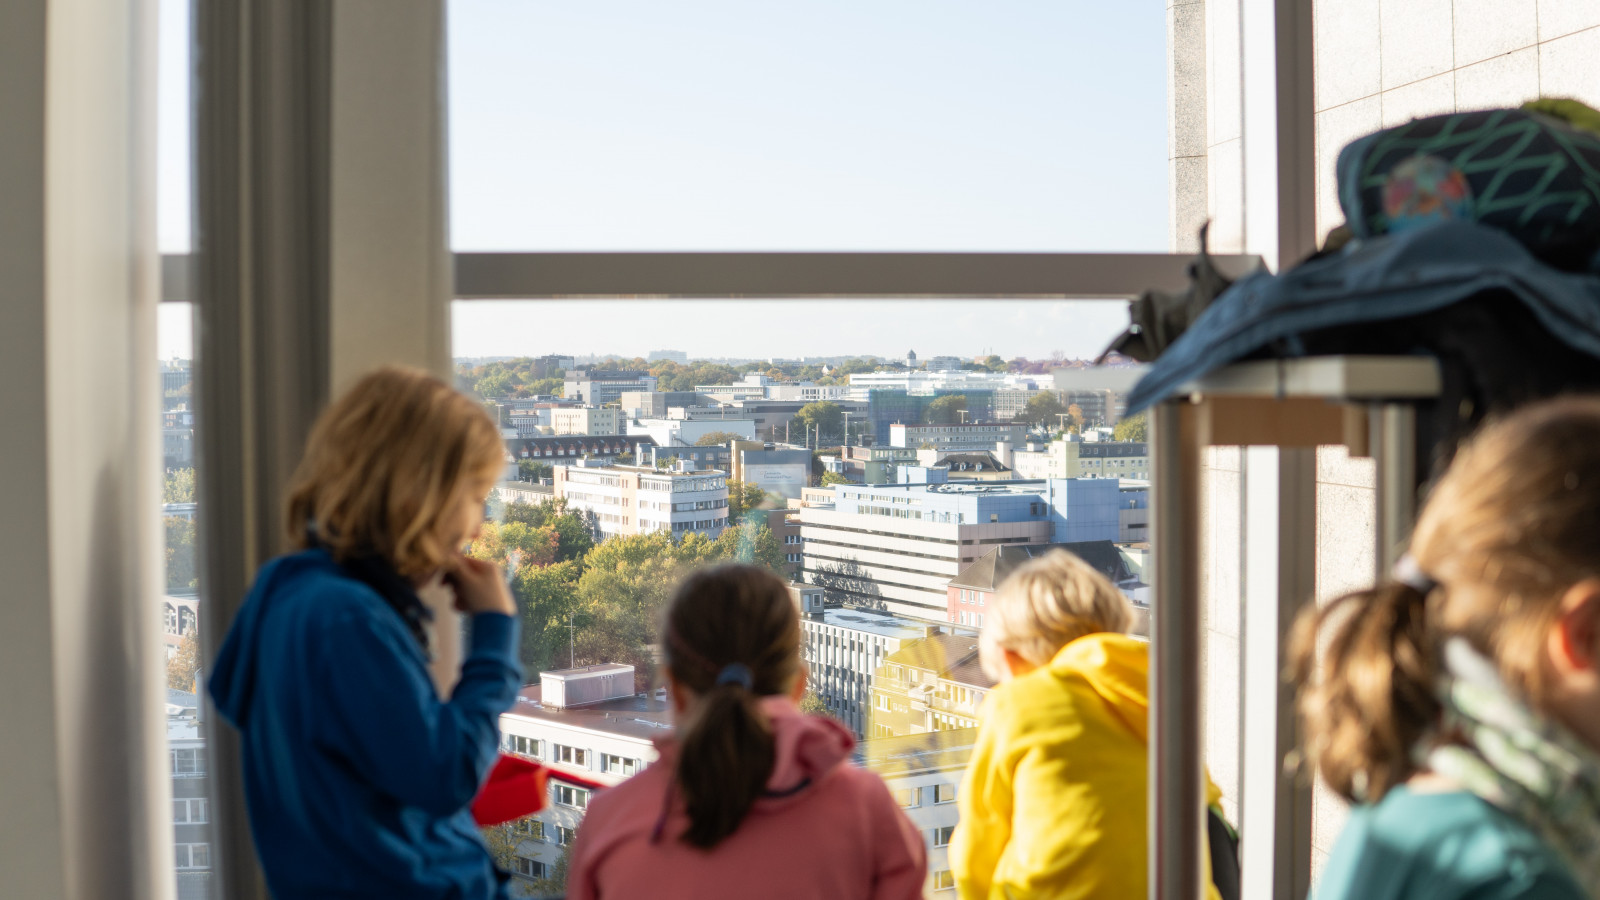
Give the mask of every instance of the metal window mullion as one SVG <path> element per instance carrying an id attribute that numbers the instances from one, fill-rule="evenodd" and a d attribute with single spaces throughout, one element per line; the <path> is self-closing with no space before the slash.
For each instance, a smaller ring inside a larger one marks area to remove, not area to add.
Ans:
<path id="1" fill-rule="evenodd" d="M 1204 828 L 1203 705 L 1200 701 L 1201 610 L 1198 571 L 1198 514 L 1199 448 L 1193 413 L 1185 400 L 1163 402 L 1150 410 L 1149 425 L 1152 447 L 1150 513 L 1155 594 L 1151 612 L 1148 790 L 1148 896 L 1154 900 L 1195 900 L 1202 896 L 1201 836 Z"/>

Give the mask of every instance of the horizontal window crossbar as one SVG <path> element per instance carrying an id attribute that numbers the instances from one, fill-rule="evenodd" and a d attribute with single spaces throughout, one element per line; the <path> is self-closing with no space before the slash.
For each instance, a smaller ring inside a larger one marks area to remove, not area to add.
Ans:
<path id="1" fill-rule="evenodd" d="M 454 253 L 455 295 L 459 299 L 634 298 L 949 298 L 1128 299 L 1149 288 L 1178 289 L 1186 284 L 1189 255 L 1150 253 L 869 253 L 752 252 L 734 253 L 673 252 L 533 252 L 525 253 Z M 162 259 L 162 300 L 168 302 L 192 301 L 188 255 L 171 253 Z M 1216 264 L 1227 274 L 1238 276 L 1260 264 L 1256 256 L 1218 255 Z"/>

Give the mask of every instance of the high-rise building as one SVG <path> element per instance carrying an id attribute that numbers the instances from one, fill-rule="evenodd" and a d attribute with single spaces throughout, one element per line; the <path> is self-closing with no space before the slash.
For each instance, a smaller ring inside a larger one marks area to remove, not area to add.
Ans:
<path id="1" fill-rule="evenodd" d="M 566 399 L 580 401 L 593 406 L 601 406 L 619 401 L 622 393 L 638 391 L 654 392 L 657 386 L 657 379 L 646 372 L 581 369 L 568 369 L 565 376 L 563 395 Z"/>
<path id="2" fill-rule="evenodd" d="M 1121 493 L 1115 479 L 1072 479 L 1065 480 L 834 486 L 833 504 L 811 503 L 800 510 L 807 582 L 825 587 L 832 601 L 938 622 L 948 620 L 947 586 L 964 568 L 998 545 L 1117 539 Z"/>
<path id="3" fill-rule="evenodd" d="M 919 621 L 875 611 L 833 607 L 824 607 L 801 616 L 804 635 L 803 653 L 809 669 L 808 682 L 836 718 L 860 736 L 868 732 L 873 680 L 885 659 L 907 643 L 928 636 L 931 626 Z"/>

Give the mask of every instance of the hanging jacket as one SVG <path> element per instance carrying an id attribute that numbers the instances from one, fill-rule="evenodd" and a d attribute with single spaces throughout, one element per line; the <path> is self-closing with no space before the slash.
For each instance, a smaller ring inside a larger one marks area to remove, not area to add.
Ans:
<path id="1" fill-rule="evenodd" d="M 927 873 L 924 842 L 877 775 L 847 763 L 855 741 L 843 727 L 829 719 L 803 715 L 788 698 L 768 697 L 761 704 L 775 732 L 775 763 L 766 792 L 733 833 L 708 851 L 691 846 L 680 840 L 688 822 L 675 786 L 676 740 L 658 741 L 659 759 L 635 777 L 597 794 L 591 801 L 573 847 L 566 893 L 568 900 L 609 900 L 627 898 L 706 900 L 758 898 L 762 900 L 921 900 Z"/>
<path id="2" fill-rule="evenodd" d="M 253 836 L 270 892 L 278 898 L 426 898 L 476 900 L 506 897 L 506 875 L 497 871 L 467 808 L 497 756 L 499 714 L 513 704 L 520 681 L 515 618 L 486 612 L 473 616 L 470 651 L 449 702 L 438 699 L 419 643 L 397 609 L 318 548 L 283 557 L 264 566 L 228 634 L 210 675 L 209 690 L 222 716 L 240 731 L 244 786 Z"/>
<path id="3" fill-rule="evenodd" d="M 1148 644 L 1126 635 L 1099 632 L 1064 645 L 1049 664 L 997 686 L 984 702 L 977 742 L 958 797 L 960 818 L 948 853 L 957 888 L 963 900 L 1051 898 L 1058 900 L 1147 896 L 1147 802 Z M 1218 898 L 1207 863 L 1204 874 L 1208 898 Z M 1220 800 L 1220 793 L 1207 778 L 1208 805 Z"/>

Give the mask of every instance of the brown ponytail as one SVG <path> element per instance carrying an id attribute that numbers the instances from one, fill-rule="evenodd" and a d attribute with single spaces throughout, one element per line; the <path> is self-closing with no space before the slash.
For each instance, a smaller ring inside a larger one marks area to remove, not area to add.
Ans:
<path id="1" fill-rule="evenodd" d="M 735 831 L 765 788 L 775 762 L 774 741 L 769 722 L 758 705 L 763 696 L 788 693 L 800 671 L 800 627 L 797 612 L 786 585 L 770 572 L 753 566 L 724 565 L 691 573 L 677 589 L 667 611 L 663 643 L 667 669 L 676 683 L 699 697 L 678 729 L 679 747 L 676 778 L 690 821 L 682 840 L 696 847 L 711 848 Z"/>
<path id="2" fill-rule="evenodd" d="M 1410 551 L 1417 572 L 1439 585 L 1425 593 L 1406 584 L 1391 583 L 1341 598 L 1320 610 L 1310 609 L 1297 621 L 1291 648 L 1292 673 L 1300 687 L 1298 706 L 1306 734 L 1306 752 L 1329 785 L 1347 799 L 1374 802 L 1415 771 L 1412 756 L 1442 711 L 1434 694 L 1438 650 L 1447 639 L 1460 638 L 1493 662 L 1504 680 L 1537 709 L 1548 692 L 1540 660 L 1566 590 L 1583 579 L 1600 577 L 1600 398 L 1574 396 L 1536 403 L 1484 428 L 1460 451 L 1432 491 L 1411 536 Z"/>
<path id="3" fill-rule="evenodd" d="M 1416 771 L 1410 753 L 1439 717 L 1440 707 L 1432 691 L 1436 672 L 1435 648 L 1426 626 L 1427 596 L 1407 583 L 1391 582 L 1367 591 L 1348 594 L 1319 609 L 1306 609 L 1295 625 L 1289 652 L 1293 676 L 1300 687 L 1298 706 L 1307 737 L 1306 754 L 1335 792 L 1352 802 L 1375 802 Z M 1318 660 L 1318 635 L 1327 643 Z"/>

